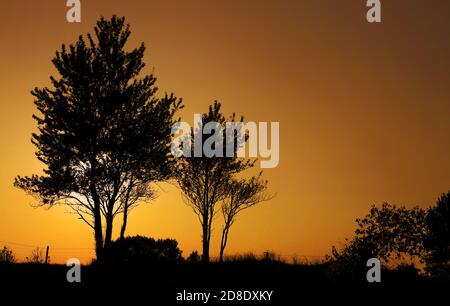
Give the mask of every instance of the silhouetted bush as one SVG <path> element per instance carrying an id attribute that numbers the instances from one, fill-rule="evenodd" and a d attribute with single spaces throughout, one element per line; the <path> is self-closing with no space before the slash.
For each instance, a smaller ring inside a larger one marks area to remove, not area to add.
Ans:
<path id="1" fill-rule="evenodd" d="M 178 247 L 178 242 L 173 239 L 160 239 L 156 240 L 152 238 L 140 236 L 128 237 L 111 242 L 111 245 L 107 251 L 107 258 L 109 262 L 130 263 L 136 263 L 167 262 L 182 261 L 181 251 Z"/>
<path id="2" fill-rule="evenodd" d="M 426 220 L 427 233 L 424 244 L 427 253 L 425 257 L 425 261 L 427 266 L 427 271 L 433 276 L 450 278 L 450 191 L 442 195 L 438 200 L 435 207 L 431 207 L 428 212 Z"/>
<path id="3" fill-rule="evenodd" d="M 3 249 L 0 250 L 0 263 L 14 263 L 15 261 L 15 257 L 12 251 L 8 247 L 4 246 Z"/>
<path id="4" fill-rule="evenodd" d="M 327 256 L 327 269 L 329 276 L 334 282 L 339 283 L 343 282 L 348 283 L 360 283 L 366 281 L 366 270 L 367 272 L 366 264 L 368 259 L 375 257 L 373 250 L 374 249 L 370 242 L 360 237 L 356 237 L 352 240 L 347 242 L 344 247 L 339 252 L 335 246 L 332 247 L 332 256 Z"/>
<path id="5" fill-rule="evenodd" d="M 199 262 L 201 258 L 197 251 L 196 250 L 194 251 L 188 256 L 187 260 L 190 262 Z"/>
<path id="6" fill-rule="evenodd" d="M 395 271 L 399 272 L 397 273 L 402 273 L 404 277 L 407 277 L 411 279 L 416 278 L 420 275 L 420 270 L 413 264 L 409 264 L 403 263 L 396 267 Z"/>
<path id="7" fill-rule="evenodd" d="M 30 256 L 28 257 L 26 257 L 26 262 L 29 263 L 36 263 L 41 264 L 45 262 L 45 257 L 44 257 L 42 248 L 38 248 L 40 247 L 33 249 L 33 250 Z M 49 260 L 46 261 L 49 262 Z"/>
<path id="8" fill-rule="evenodd" d="M 373 258 L 379 259 L 384 267 L 395 268 L 402 264 L 411 263 L 411 261 L 419 261 L 423 258 L 424 252 L 423 246 L 426 211 L 418 207 L 410 209 L 403 207 L 397 207 L 384 202 L 380 208 L 373 206 L 368 215 L 361 219 L 356 220 L 358 226 L 355 232 L 355 236 L 352 240 L 348 240 L 342 249 L 338 251 L 333 245 L 332 256 L 328 256 L 328 261 L 330 276 L 336 281 L 357 282 L 366 281 L 365 277 L 367 270 L 366 264 L 368 259 Z"/>

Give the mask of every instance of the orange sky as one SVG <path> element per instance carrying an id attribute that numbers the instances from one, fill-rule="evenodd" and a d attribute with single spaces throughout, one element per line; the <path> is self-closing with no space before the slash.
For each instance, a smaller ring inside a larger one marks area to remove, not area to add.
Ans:
<path id="1" fill-rule="evenodd" d="M 277 168 L 264 170 L 272 191 L 277 193 L 276 198 L 242 213 L 231 230 L 227 253 L 273 250 L 288 258 L 292 255 L 322 255 L 329 252 L 333 243 L 338 245 L 354 231 L 354 219 L 367 213 L 371 204 L 386 201 L 397 204 L 429 206 L 450 187 L 450 1 L 382 1 L 382 24 L 368 24 L 365 18 L 365 0 L 331 1 L 153 1 L 82 1 L 82 24 L 67 24 L 65 1 L 7 1 L 1 3 L 0 36 L 0 159 L 2 167 L 0 178 L 0 240 L 35 245 L 49 245 L 52 262 L 64 262 L 67 257 L 78 257 L 85 262 L 94 255 L 91 249 L 66 250 L 57 248 L 93 248 L 92 230 L 63 207 L 33 209 L 30 205 L 34 200 L 12 186 L 13 177 L 39 172 L 42 166 L 36 159 L 30 137 L 36 126 L 30 115 L 35 111 L 30 89 L 49 85 L 49 75 L 55 73 L 50 61 L 60 44 L 73 42 L 80 34 L 91 31 L 98 16 L 124 15 L 132 27 L 131 48 L 143 41 L 147 45 L 145 73 L 154 70 L 161 92 L 168 91 L 184 98 L 186 108 L 181 115 L 190 123 L 195 112 L 203 112 L 214 99 L 222 100 L 225 113 L 236 112 L 253 121 L 280 121 L 280 162 Z M 178 189 L 162 184 L 159 198 L 151 204 L 138 207 L 131 214 L 127 233 L 178 239 L 185 256 L 195 249 L 200 250 L 201 233 L 197 218 L 183 202 Z M 213 231 L 212 253 L 217 255 L 221 224 L 217 222 Z M 20 259 L 30 254 L 32 248 L 11 245 Z"/>

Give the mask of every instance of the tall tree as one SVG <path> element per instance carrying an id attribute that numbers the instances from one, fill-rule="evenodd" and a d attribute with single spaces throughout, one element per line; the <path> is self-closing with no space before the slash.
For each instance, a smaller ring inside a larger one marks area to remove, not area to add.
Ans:
<path id="1" fill-rule="evenodd" d="M 238 213 L 259 203 L 271 199 L 272 197 L 266 194 L 268 181 L 261 179 L 262 171 L 258 176 L 254 176 L 249 179 L 231 179 L 226 188 L 228 193 L 222 202 L 221 208 L 224 224 L 222 230 L 222 235 L 221 239 L 219 260 L 223 263 L 223 256 L 228 240 L 229 231 L 235 220 Z"/>
<path id="2" fill-rule="evenodd" d="M 138 76 L 144 66 L 143 59 L 145 48 L 144 44 L 128 52 L 124 49 L 130 34 L 129 25 L 125 24 L 125 19 L 114 16 L 109 20 L 100 19 L 95 26 L 95 36 L 87 35 L 87 40 L 81 35 L 76 43 L 67 48 L 64 44 L 52 61 L 60 76 L 50 78 L 53 88 L 35 88 L 32 92 L 39 115 L 32 115 L 38 125 L 39 132 L 32 135 L 32 143 L 37 147 L 36 156 L 45 166 L 43 174 L 15 178 L 15 185 L 38 198 L 41 205 L 65 204 L 74 210 L 94 231 L 97 258 L 102 261 L 105 248 L 110 245 L 114 218 L 117 214 L 124 213 L 123 233 L 125 229 L 128 210 L 140 200 L 152 199 L 155 194 L 149 184 L 154 181 L 167 179 L 171 174 L 172 160 L 170 156 L 170 130 L 174 122 L 174 113 L 181 107 L 181 101 L 171 94 L 157 99 L 154 75 Z M 105 223 L 104 234 L 102 228 L 103 219 Z"/>
<path id="3" fill-rule="evenodd" d="M 190 132 L 194 134 L 195 141 L 194 145 L 191 145 L 191 157 L 185 156 L 178 158 L 177 170 L 175 174 L 185 202 L 190 205 L 194 212 L 198 217 L 202 227 L 202 262 L 209 262 L 210 258 L 210 244 L 213 219 L 217 211 L 217 204 L 227 196 L 226 186 L 233 176 L 238 173 L 253 166 L 254 161 L 237 157 L 237 147 L 248 137 L 245 137 L 241 142 L 239 134 L 226 135 L 226 120 L 221 111 L 221 104 L 217 101 L 209 107 L 208 112 L 202 115 L 202 124 L 206 124 L 215 122 L 219 125 L 208 133 L 203 133 L 203 137 L 197 137 L 200 133 L 205 132 L 203 126 L 197 126 Z M 214 150 L 223 150 L 224 157 L 213 156 L 207 157 L 204 151 L 199 156 L 195 149 L 200 144 L 201 148 L 207 147 L 210 139 L 214 135 L 219 135 L 210 147 Z M 232 156 L 226 157 L 226 147 L 223 142 L 230 144 L 232 139 L 234 148 Z M 230 117 L 229 122 L 237 122 L 234 114 Z M 239 122 L 243 121 L 242 116 Z"/>

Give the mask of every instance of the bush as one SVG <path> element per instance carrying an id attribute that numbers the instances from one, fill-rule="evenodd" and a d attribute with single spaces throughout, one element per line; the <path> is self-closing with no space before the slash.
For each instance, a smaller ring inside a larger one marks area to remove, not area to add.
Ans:
<path id="1" fill-rule="evenodd" d="M 338 283 L 342 282 L 347 283 L 362 283 L 366 282 L 366 275 L 367 269 L 366 264 L 368 259 L 371 258 L 376 257 L 373 251 L 375 247 L 369 243 L 370 242 L 360 237 L 356 237 L 352 240 L 347 240 L 342 250 L 338 251 L 334 245 L 332 249 L 332 256 L 327 256 L 327 263 L 326 263 L 328 274 L 332 281 Z"/>
<path id="2" fill-rule="evenodd" d="M 199 262 L 201 258 L 197 251 L 196 250 L 194 251 L 189 255 L 187 260 L 190 262 L 194 262 L 195 263 Z"/>
<path id="3" fill-rule="evenodd" d="M 32 263 L 41 264 L 45 262 L 45 257 L 44 257 L 42 248 L 38 248 L 40 247 L 34 249 L 29 257 L 26 257 L 26 262 L 28 263 Z M 47 262 L 49 262 L 48 260 Z"/>
<path id="4" fill-rule="evenodd" d="M 356 220 L 358 226 L 355 232 L 355 236 L 352 240 L 348 240 L 344 246 L 339 252 L 334 246 L 332 252 L 332 256 L 328 256 L 328 266 L 331 277 L 335 280 L 356 281 L 356 282 L 365 281 L 366 263 L 369 258 L 375 258 L 379 259 L 384 267 L 394 267 L 399 265 L 417 261 L 421 262 L 424 252 L 423 245 L 425 221 L 428 212 L 418 207 L 410 209 L 384 203 L 380 208 L 372 206 L 369 213 L 364 218 Z"/>
<path id="5" fill-rule="evenodd" d="M 181 251 L 178 247 L 178 242 L 173 239 L 160 239 L 156 240 L 152 238 L 140 236 L 128 237 L 114 241 L 112 243 L 106 253 L 108 262 L 138 263 L 165 262 L 173 262 L 182 260 Z"/>
<path id="6" fill-rule="evenodd" d="M 427 270 L 432 276 L 450 278 L 450 190 L 447 194 L 443 194 L 438 200 L 436 206 L 430 208 L 426 219 L 427 233 L 424 244 L 428 254 L 425 257 L 426 266 Z"/>
<path id="7" fill-rule="evenodd" d="M 12 251 L 8 247 L 4 246 L 3 249 L 0 250 L 0 263 L 14 263 L 15 261 L 15 257 Z"/>

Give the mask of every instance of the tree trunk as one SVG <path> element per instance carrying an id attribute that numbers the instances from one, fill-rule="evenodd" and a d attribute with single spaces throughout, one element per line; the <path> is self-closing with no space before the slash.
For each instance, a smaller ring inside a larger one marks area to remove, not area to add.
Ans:
<path id="1" fill-rule="evenodd" d="M 225 248 L 224 246 L 224 242 L 225 228 L 222 234 L 220 249 L 219 260 L 222 264 L 223 260 L 224 248 Z"/>
<path id="2" fill-rule="evenodd" d="M 100 203 L 95 203 L 98 201 L 94 201 L 94 227 L 95 245 L 96 257 L 99 262 L 103 261 L 103 239 L 102 224 L 100 208 Z"/>
<path id="3" fill-rule="evenodd" d="M 202 246 L 202 261 L 203 263 L 207 263 L 210 261 L 209 254 L 209 231 L 208 227 L 209 223 L 209 217 L 206 215 L 204 215 L 203 218 L 203 227 Z"/>
<path id="4" fill-rule="evenodd" d="M 115 185 L 114 190 L 107 204 L 106 221 L 105 237 L 104 244 L 104 251 L 107 256 L 108 256 L 109 252 L 109 250 L 112 240 L 113 223 L 114 217 L 113 212 L 117 194 L 119 190 L 117 186 L 119 185 Z"/>
<path id="5" fill-rule="evenodd" d="M 130 181 L 130 185 L 128 188 L 125 200 L 123 214 L 123 221 L 120 233 L 120 239 L 124 239 L 127 223 L 128 211 L 129 199 L 130 195 L 133 185 L 133 180 L 131 177 Z"/>
<path id="6" fill-rule="evenodd" d="M 210 261 L 209 254 L 209 245 L 207 237 L 208 235 L 207 229 L 204 228 L 203 233 L 203 246 L 202 244 L 203 249 L 202 258 L 202 262 L 207 263 Z"/>
<path id="7" fill-rule="evenodd" d="M 220 249 L 219 260 L 219 262 L 223 262 L 223 256 L 226 243 L 225 242 L 225 235 L 226 229 L 224 228 L 222 233 Z"/>
<path id="8" fill-rule="evenodd" d="M 113 218 L 112 213 L 108 213 L 106 219 L 105 239 L 104 244 L 104 249 L 107 251 L 111 244 L 112 238 L 113 220 Z"/>
<path id="9" fill-rule="evenodd" d="M 220 249 L 219 261 L 222 262 L 223 262 L 223 259 L 224 251 L 226 247 L 228 236 L 229 229 L 231 225 L 227 223 L 224 226 L 222 234 Z"/>
<path id="10" fill-rule="evenodd" d="M 121 240 L 124 239 L 127 223 L 127 213 L 128 207 L 126 206 L 124 207 L 123 218 L 123 222 L 121 228 L 120 234 L 120 238 Z"/>
<path id="11" fill-rule="evenodd" d="M 209 224 L 210 226 L 209 206 L 209 204 L 210 206 L 208 194 L 209 182 L 208 170 L 205 171 L 206 175 L 205 180 L 204 195 L 203 204 L 204 202 L 203 219 L 203 230 L 202 245 L 203 249 L 202 256 L 202 262 L 207 264 L 210 260 L 209 253 L 209 245 L 210 231 Z"/>
<path id="12" fill-rule="evenodd" d="M 95 245 L 96 257 L 99 262 L 103 261 L 103 254 L 104 256 L 103 247 L 103 237 L 102 222 L 100 206 L 101 206 L 100 200 L 98 195 L 96 189 L 95 183 L 93 178 L 91 178 L 90 186 L 90 190 L 93 201 L 94 206 L 93 213 L 94 223 L 94 227 Z"/>

